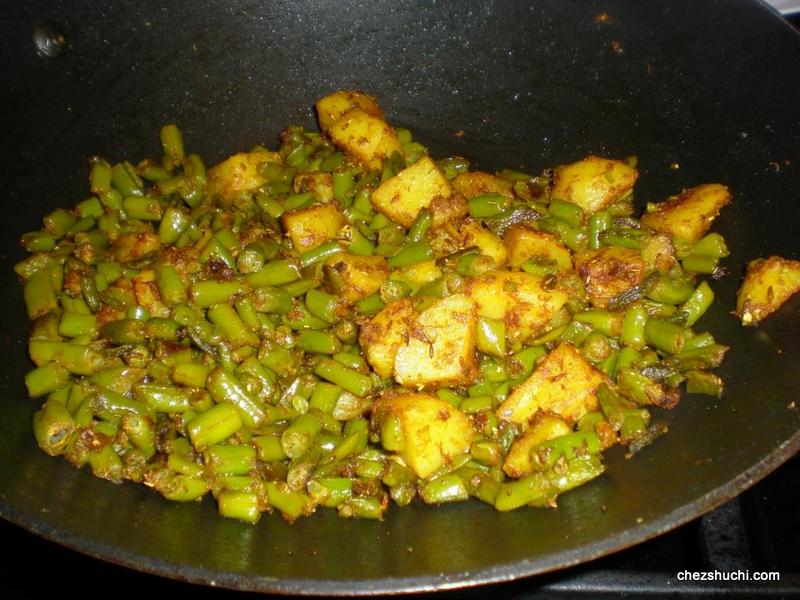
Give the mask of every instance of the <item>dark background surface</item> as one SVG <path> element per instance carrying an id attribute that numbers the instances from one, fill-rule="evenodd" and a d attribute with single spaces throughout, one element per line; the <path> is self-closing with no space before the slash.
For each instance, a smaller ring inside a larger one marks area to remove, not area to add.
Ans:
<path id="1" fill-rule="evenodd" d="M 85 195 L 84 163 L 90 154 L 138 158 L 157 152 L 157 126 L 174 118 L 182 125 L 190 150 L 200 150 L 210 163 L 259 141 L 273 145 L 279 128 L 288 123 L 313 124 L 312 99 L 341 86 L 363 87 L 377 94 L 392 123 L 411 127 L 436 155 L 462 153 L 486 169 L 513 166 L 534 170 L 593 152 L 615 156 L 638 153 L 641 167 L 638 201 L 658 199 L 701 181 L 725 181 L 734 191 L 736 203 L 721 216 L 719 226 L 731 245 L 730 276 L 716 287 L 722 306 L 731 307 L 741 268 L 754 254 L 776 252 L 798 259 L 795 237 L 800 220 L 795 198 L 798 181 L 798 41 L 768 12 L 748 2 L 597 2 L 543 2 L 531 11 L 515 3 L 511 18 L 499 19 L 489 3 L 408 10 L 405 5 L 353 3 L 346 17 L 337 15 L 336 45 L 326 41 L 336 3 L 323 4 L 326 15 L 299 4 L 285 9 L 244 2 L 219 7 L 203 2 L 162 10 L 156 4 L 32 3 L 2 7 L 0 49 L 10 74 L 0 92 L 6 142 L 2 147 L 0 219 L 11 225 L 2 252 L 7 266 L 22 256 L 15 242 L 21 232 L 35 228 L 48 208 L 71 204 Z M 235 524 L 217 524 L 207 504 L 190 512 L 164 504 L 144 490 L 110 487 L 35 452 L 28 431 L 32 405 L 22 405 L 20 376 L 28 367 L 21 344 L 26 330 L 15 277 L 6 270 L 0 283 L 13 292 L 2 320 L 6 435 L 0 443 L 5 462 L 0 470 L 0 499 L 8 516 L 49 535 L 106 555 L 109 548 L 133 548 L 112 556 L 130 562 L 155 543 L 158 556 L 190 558 L 211 542 L 232 553 L 232 570 L 271 561 L 301 571 L 314 562 L 307 546 L 279 547 L 275 538 L 307 535 L 326 544 L 328 556 L 347 556 L 352 538 L 364 543 L 359 559 L 328 568 L 373 575 L 386 568 L 429 576 L 442 568 L 477 568 L 505 558 L 508 569 L 488 577 L 538 569 L 536 564 L 513 565 L 530 551 L 565 546 L 561 531 L 570 530 L 569 551 L 539 564 L 539 568 L 578 559 L 649 536 L 718 503 L 775 464 L 757 460 L 776 451 L 797 429 L 797 414 L 786 410 L 786 399 L 796 397 L 796 382 L 785 376 L 798 363 L 795 301 L 759 331 L 733 329 L 726 310 L 716 310 L 704 322 L 723 342 L 737 342 L 722 374 L 736 385 L 723 403 L 688 398 L 675 413 L 664 416 L 674 431 L 633 462 L 609 456 L 613 476 L 568 496 L 558 514 L 514 515 L 503 521 L 469 507 L 447 508 L 439 525 L 422 509 L 391 518 L 387 530 L 413 536 L 432 528 L 413 556 L 396 555 L 399 545 L 351 535 L 371 526 L 336 523 L 318 516 L 288 532 L 282 524 L 265 520 L 254 533 Z M 176 584 L 92 561 L 3 524 L 5 581 L 12 590 L 37 590 L 43 595 L 78 583 L 76 573 L 128 590 L 177 589 Z M 637 571 L 632 565 L 667 565 L 680 547 L 691 551 L 681 564 L 706 559 L 691 550 L 700 527 L 696 521 L 664 547 L 654 542 L 565 573 L 579 579 L 590 570 Z M 37 55 L 31 39 L 34 29 L 49 21 L 66 33 L 66 49 L 53 59 Z M 783 469 L 750 493 L 765 495 L 764 518 L 780 515 Z M 597 523 L 597 499 L 615 499 L 611 517 Z M 792 553 L 779 524 L 769 544 Z M 158 536 L 160 523 L 174 525 L 175 539 L 166 543 Z M 529 580 L 497 588 L 509 594 L 528 590 Z M 29 577 L 31 565 L 48 564 L 49 577 Z M 605 527 L 612 545 L 592 537 L 592 526 Z M 243 536 L 262 552 L 248 557 L 241 552 Z M 535 580 L 557 589 L 564 572 Z M 451 548 L 448 543 L 467 538 L 474 527 L 473 544 Z M 332 545 L 332 531 L 349 531 L 351 536 Z M 81 508 L 91 507 L 94 522 L 80 522 Z M 594 17 L 605 11 L 613 20 L 599 24 Z M 520 536 L 527 530 L 541 532 L 538 540 Z"/>

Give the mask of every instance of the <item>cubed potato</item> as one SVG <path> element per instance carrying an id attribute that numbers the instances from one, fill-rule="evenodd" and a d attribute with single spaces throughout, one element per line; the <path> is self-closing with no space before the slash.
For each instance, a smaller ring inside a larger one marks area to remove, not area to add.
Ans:
<path id="1" fill-rule="evenodd" d="M 534 468 L 531 451 L 537 444 L 572 432 L 572 428 L 561 418 L 545 413 L 537 413 L 527 431 L 514 441 L 510 448 L 502 468 L 507 475 L 513 478 L 519 478 L 534 472 Z"/>
<path id="2" fill-rule="evenodd" d="M 324 267 L 326 281 L 331 289 L 349 303 L 355 302 L 373 294 L 379 290 L 381 285 L 389 275 L 389 268 L 385 259 L 380 256 L 363 256 L 346 253 L 340 253 L 327 258 Z"/>
<path id="3" fill-rule="evenodd" d="M 519 268 L 529 259 L 534 258 L 551 263 L 557 271 L 565 271 L 573 269 L 571 252 L 552 235 L 545 232 L 533 230 L 521 224 L 509 227 L 505 232 L 503 240 L 508 253 L 508 261 L 511 266 Z"/>
<path id="4" fill-rule="evenodd" d="M 740 318 L 743 325 L 755 325 L 774 312 L 793 295 L 800 290 L 800 262 L 783 258 L 779 256 L 772 256 L 766 259 L 757 259 L 749 263 L 744 280 L 738 291 L 736 313 Z"/>
<path id="5" fill-rule="evenodd" d="M 142 232 L 122 234 L 116 237 L 112 243 L 110 251 L 111 255 L 115 261 L 124 263 L 137 261 L 148 256 L 155 254 L 161 247 L 161 243 L 159 237 L 154 232 L 143 231 Z"/>
<path id="6" fill-rule="evenodd" d="M 358 108 L 370 115 L 381 119 L 385 118 L 374 97 L 363 92 L 350 90 L 339 90 L 318 100 L 316 106 L 321 131 L 326 131 L 347 112 L 353 108 Z"/>
<path id="7" fill-rule="evenodd" d="M 386 306 L 369 320 L 363 323 L 360 328 L 359 341 L 367 361 L 377 374 L 384 378 L 389 378 L 392 374 L 396 355 L 399 347 L 405 343 L 408 335 L 415 323 L 417 315 L 412 300 L 408 298 L 404 298 L 391 303 Z"/>
<path id="8" fill-rule="evenodd" d="M 477 247 L 482 254 L 489 256 L 494 259 L 496 268 L 505 266 L 507 259 L 507 251 L 503 242 L 498 236 L 475 220 L 468 220 L 462 224 L 459 230 L 461 235 L 461 242 L 460 244 L 462 248 Z"/>
<path id="9" fill-rule="evenodd" d="M 295 249 L 301 253 L 314 248 L 336 238 L 340 230 L 347 222 L 334 203 L 321 203 L 306 208 L 284 213 L 281 218 L 285 233 L 291 240 Z"/>
<path id="10" fill-rule="evenodd" d="M 684 191 L 679 195 L 656 205 L 641 217 L 641 222 L 657 231 L 693 242 L 698 241 L 708 230 L 722 208 L 730 202 L 731 196 L 728 188 L 720 184 L 705 184 Z"/>
<path id="11" fill-rule="evenodd" d="M 592 213 L 605 208 L 627 195 L 633 187 L 638 175 L 637 171 L 623 162 L 593 156 L 589 156 L 583 160 L 555 169 L 551 198 L 571 202 L 578 205 L 587 213 Z"/>
<path id="12" fill-rule="evenodd" d="M 440 195 L 434 196 L 429 206 L 432 217 L 432 228 L 440 228 L 446 224 L 452 224 L 458 228 L 462 219 L 468 215 L 468 207 L 467 200 L 461 194 L 454 192 L 448 196 Z"/>
<path id="13" fill-rule="evenodd" d="M 604 247 L 599 249 L 581 252 L 575 256 L 575 267 L 583 280 L 589 299 L 595 307 L 606 308 L 610 299 L 643 281 L 645 273 L 645 265 L 640 253 L 636 250 L 618 247 Z"/>
<path id="14" fill-rule="evenodd" d="M 477 302 L 479 316 L 505 321 L 507 336 L 510 340 L 523 342 L 534 334 L 538 333 L 563 306 L 568 299 L 568 295 L 560 289 L 545 289 L 542 278 L 522 272 L 510 272 L 498 271 L 472 278 L 466 282 L 465 293 Z"/>
<path id="15" fill-rule="evenodd" d="M 442 271 L 435 260 L 429 260 L 392 271 L 389 279 L 400 281 L 407 284 L 415 291 L 419 289 L 425 285 L 434 281 L 442 276 Z"/>
<path id="16" fill-rule="evenodd" d="M 372 416 L 378 423 L 387 418 L 397 418 L 403 440 L 402 449 L 398 453 L 419 478 L 427 478 L 459 456 L 469 451 L 475 432 L 468 417 L 447 402 L 439 399 L 431 394 L 417 393 L 404 393 L 392 395 L 387 394 L 377 402 Z"/>
<path id="17" fill-rule="evenodd" d="M 394 378 L 400 385 L 419 388 L 449 385 L 467 385 L 473 382 L 477 372 L 476 352 L 477 314 L 475 303 L 463 294 L 454 294 L 438 301 L 419 314 L 412 329 L 407 332 L 407 341 L 398 348 L 394 364 Z"/>
<path id="18" fill-rule="evenodd" d="M 395 152 L 401 152 L 401 147 L 395 131 L 388 123 L 381 118 L 372 115 L 359 108 L 353 108 L 347 112 L 329 128 L 328 134 L 335 145 L 341 148 L 348 154 L 370 169 L 376 170 L 381 168 L 384 160 Z"/>
<path id="19" fill-rule="evenodd" d="M 449 183 L 432 160 L 425 156 L 393 177 L 383 182 L 371 195 L 371 200 L 376 209 L 397 223 L 405 227 L 410 227 L 418 215 L 421 209 L 429 207 L 434 200 L 440 203 L 454 195 Z"/>
<path id="20" fill-rule="evenodd" d="M 454 189 L 468 199 L 481 195 L 492 193 L 500 194 L 510 199 L 513 199 L 512 183 L 485 172 L 474 171 L 458 174 L 451 182 Z"/>
<path id="21" fill-rule="evenodd" d="M 225 204 L 229 204 L 242 197 L 253 193 L 267 181 L 258 173 L 258 165 L 267 162 L 282 162 L 279 153 L 266 151 L 239 153 L 232 156 L 210 169 L 207 175 L 207 197 L 220 200 Z"/>
<path id="22" fill-rule="evenodd" d="M 162 303 L 158 286 L 155 280 L 155 272 L 151 269 L 146 269 L 139 272 L 132 280 L 133 289 L 136 299 L 136 303 L 146 309 L 151 317 L 165 318 L 170 316 L 170 309 Z"/>
<path id="23" fill-rule="evenodd" d="M 333 198 L 333 178 L 331 173 L 319 172 L 304 172 L 296 175 L 293 182 L 293 188 L 296 193 L 310 192 L 314 194 L 317 199 L 323 203 L 332 202 Z"/>
<path id="24" fill-rule="evenodd" d="M 564 342 L 540 361 L 529 378 L 514 389 L 505 401 L 501 403 L 496 412 L 498 418 L 515 422 L 527 427 L 530 421 L 539 410 L 552 413 L 571 423 L 575 422 L 587 412 L 598 408 L 597 390 L 601 384 L 608 383 L 605 375 L 594 367 L 573 345 Z"/>

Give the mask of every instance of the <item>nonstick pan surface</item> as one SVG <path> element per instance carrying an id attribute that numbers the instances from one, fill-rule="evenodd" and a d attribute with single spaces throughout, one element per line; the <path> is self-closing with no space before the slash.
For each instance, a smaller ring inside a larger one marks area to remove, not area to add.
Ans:
<path id="1" fill-rule="evenodd" d="M 441 589 L 514 579 L 579 563 L 643 541 L 679 525 L 731 498 L 779 465 L 800 447 L 797 374 L 800 361 L 800 299 L 792 300 L 759 328 L 742 329 L 732 315 L 736 289 L 748 259 L 773 254 L 799 259 L 800 119 L 800 37 L 766 6 L 747 1 L 694 1 L 382 2 L 196 2 L 29 2 L 0 8 L 2 154 L 0 220 L 3 224 L 2 368 L 0 414 L 0 515 L 38 534 L 98 558 L 169 577 L 229 587 L 298 594 L 363 594 Z M 25 350 L 27 326 L 21 294 L 12 265 L 24 256 L 17 242 L 23 232 L 39 228 L 42 215 L 58 206 L 70 206 L 86 196 L 86 159 L 96 153 L 114 161 L 158 155 L 158 127 L 173 120 L 181 126 L 188 147 L 212 163 L 259 142 L 275 147 L 280 129 L 289 123 L 314 127 L 313 100 L 338 88 L 360 88 L 377 96 L 391 123 L 410 128 L 435 156 L 461 154 L 486 171 L 509 166 L 533 172 L 592 153 L 611 157 L 638 156 L 640 176 L 635 195 L 640 206 L 706 181 L 729 185 L 735 199 L 716 222 L 731 248 L 726 277 L 713 283 L 719 304 L 698 324 L 733 348 L 720 371 L 728 386 L 722 400 L 686 395 L 676 410 L 657 414 L 671 432 L 629 461 L 620 448 L 609 451 L 607 475 L 560 498 L 558 510 L 521 510 L 505 515 L 477 502 L 434 508 L 421 505 L 391 509 L 383 522 L 341 520 L 325 509 L 290 526 L 274 515 L 252 527 L 217 517 L 213 502 L 173 505 L 142 486 L 110 484 L 38 451 L 29 426 L 37 403 L 26 398 L 22 378 L 30 367 Z"/>

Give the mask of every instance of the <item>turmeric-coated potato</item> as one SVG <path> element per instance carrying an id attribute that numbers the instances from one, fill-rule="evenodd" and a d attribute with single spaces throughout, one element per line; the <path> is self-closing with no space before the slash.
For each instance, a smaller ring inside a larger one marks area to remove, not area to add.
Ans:
<path id="1" fill-rule="evenodd" d="M 502 468 L 507 475 L 514 478 L 519 478 L 532 473 L 534 469 L 533 460 L 531 453 L 532 448 L 541 442 L 572 433 L 572 428 L 563 419 L 546 413 L 537 413 L 528 429 L 523 435 L 516 439 L 510 448 Z"/>
<path id="2" fill-rule="evenodd" d="M 606 159 L 594 156 L 589 156 L 583 160 L 555 169 L 551 198 L 571 202 L 579 206 L 588 214 L 601 210 L 621 199 L 631 191 L 638 176 L 637 171 L 622 161 Z"/>
<path id="3" fill-rule="evenodd" d="M 411 330 L 407 331 L 407 341 L 398 348 L 394 363 L 394 378 L 400 385 L 417 388 L 466 385 L 472 383 L 477 373 L 477 365 L 475 353 L 477 329 L 477 315 L 475 302 L 461 294 L 454 294 L 440 300 L 419 314 Z"/>
<path id="4" fill-rule="evenodd" d="M 258 171 L 259 165 L 269 162 L 281 162 L 280 155 L 275 152 L 263 151 L 238 153 L 221 162 L 209 170 L 207 176 L 207 196 L 213 199 L 220 199 L 226 204 L 230 204 L 241 197 L 254 193 L 266 180 Z"/>
<path id="5" fill-rule="evenodd" d="M 503 241 L 497 235 L 477 221 L 471 219 L 462 223 L 459 231 L 461 238 L 460 244 L 462 248 L 477 247 L 481 254 L 487 255 L 494 259 L 495 267 L 500 268 L 506 265 L 508 253 Z"/>
<path id="6" fill-rule="evenodd" d="M 310 207 L 284 213 L 281 218 L 286 234 L 291 240 L 295 249 L 301 253 L 314 248 L 336 238 L 339 231 L 347 222 L 334 203 L 315 204 Z"/>
<path id="7" fill-rule="evenodd" d="M 380 256 L 363 256 L 346 253 L 340 253 L 332 256 L 325 261 L 324 269 L 327 283 L 334 292 L 344 298 L 345 302 L 352 303 L 367 297 L 378 291 L 389 275 L 389 268 L 385 259 Z"/>
<path id="8" fill-rule="evenodd" d="M 410 227 L 422 209 L 428 207 L 435 201 L 440 204 L 451 197 L 454 193 L 447 180 L 433 161 L 429 157 L 425 156 L 393 177 L 383 182 L 371 195 L 372 202 L 376 209 L 397 223 L 405 227 Z"/>
<path id="9" fill-rule="evenodd" d="M 320 129 L 326 131 L 347 112 L 353 108 L 358 108 L 370 115 L 383 120 L 384 116 L 374 97 L 363 92 L 350 90 L 340 90 L 319 99 L 316 103 Z"/>
<path id="10" fill-rule="evenodd" d="M 428 477 L 460 455 L 468 452 L 475 432 L 469 419 L 452 405 L 430 394 L 420 393 L 402 393 L 400 394 L 387 394 L 376 403 L 373 414 L 373 418 L 377 428 L 387 419 L 397 419 L 401 441 L 401 448 L 397 452 L 420 478 Z"/>
<path id="11" fill-rule="evenodd" d="M 534 259 L 553 266 L 554 270 L 561 271 L 571 270 L 573 266 L 570 250 L 549 233 L 533 230 L 523 225 L 519 224 L 509 227 L 502 238 L 508 253 L 508 261 L 511 266 L 519 268 L 529 259 Z"/>
<path id="12" fill-rule="evenodd" d="M 311 172 L 309 173 L 300 173 L 295 176 L 293 182 L 293 188 L 296 193 L 310 192 L 315 195 L 318 200 L 325 203 L 333 201 L 333 178 L 331 173 L 319 172 Z"/>
<path id="13" fill-rule="evenodd" d="M 454 189 L 468 199 L 481 195 L 492 193 L 500 194 L 513 200 L 512 183 L 485 172 L 477 171 L 472 171 L 457 175 L 451 182 Z"/>
<path id="14" fill-rule="evenodd" d="M 522 272 L 496 271 L 469 279 L 465 286 L 465 293 L 477 303 L 479 316 L 504 321 L 508 338 L 512 341 L 524 341 L 541 330 L 563 306 L 569 297 L 560 289 L 546 289 L 542 278 Z"/>
<path id="15" fill-rule="evenodd" d="M 401 152 L 401 147 L 396 132 L 386 121 L 359 108 L 354 108 L 348 111 L 330 126 L 328 134 L 335 145 L 339 147 L 369 169 L 376 170 L 381 168 L 384 160 L 389 157 L 395 152 Z"/>
<path id="16" fill-rule="evenodd" d="M 641 217 L 641 222 L 657 231 L 692 242 L 698 241 L 708 230 L 722 208 L 730 202 L 731 196 L 728 188 L 720 184 L 705 184 L 686 190 L 677 196 L 655 205 Z"/>
<path id="17" fill-rule="evenodd" d="M 496 413 L 498 418 L 515 422 L 527 427 L 530 421 L 538 411 L 547 411 L 573 423 L 588 412 L 598 408 L 597 390 L 601 384 L 607 383 L 605 375 L 594 367 L 573 345 L 564 342 L 540 361 L 529 378 L 513 390 L 506 400 L 498 407 Z"/>
<path id="18" fill-rule="evenodd" d="M 750 262 L 743 282 L 738 292 L 736 312 L 744 326 L 755 325 L 774 312 L 793 295 L 800 290 L 800 261 L 789 260 L 778 256 L 772 256 L 766 259 L 758 259 Z"/>
<path id="19" fill-rule="evenodd" d="M 369 320 L 364 322 L 360 327 L 359 342 L 367 361 L 376 373 L 384 378 L 390 377 L 393 372 L 395 360 L 399 347 L 406 342 L 408 333 L 415 324 L 417 316 L 412 300 L 408 298 L 403 298 L 387 305 Z"/>
<path id="20" fill-rule="evenodd" d="M 641 255 L 638 251 L 631 249 L 611 246 L 582 252 L 575 256 L 575 266 L 583 281 L 590 300 L 593 305 L 600 308 L 606 308 L 610 299 L 643 281 L 645 273 L 645 265 Z"/>

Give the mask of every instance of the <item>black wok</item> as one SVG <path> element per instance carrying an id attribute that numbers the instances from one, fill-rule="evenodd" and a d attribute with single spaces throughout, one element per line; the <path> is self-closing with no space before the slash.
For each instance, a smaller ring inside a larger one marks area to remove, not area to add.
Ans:
<path id="1" fill-rule="evenodd" d="M 797 374 L 800 361 L 800 301 L 795 299 L 758 329 L 742 329 L 730 314 L 743 267 L 750 258 L 774 253 L 800 259 L 797 189 L 800 182 L 800 38 L 767 7 L 746 1 L 624 1 L 454 2 L 197 2 L 174 3 L 29 2 L 0 8 L 0 44 L 4 74 L 0 97 L 3 130 L 0 219 L 3 224 L 2 393 L 0 409 L 0 515 L 36 533 L 96 557 L 166 576 L 246 589 L 292 593 L 362 594 L 448 588 L 518 578 L 585 561 L 658 535 L 722 503 L 764 476 L 800 447 Z M 290 526 L 274 516 L 253 527 L 218 518 L 212 503 L 173 505 L 141 486 L 108 484 L 38 451 L 29 429 L 35 402 L 26 399 L 21 376 L 30 368 L 25 353 L 27 323 L 12 264 L 23 256 L 16 241 L 54 207 L 71 205 L 86 196 L 86 158 L 96 153 L 114 160 L 158 154 L 157 127 L 170 120 L 180 123 L 188 146 L 211 162 L 261 141 L 274 146 L 281 127 L 292 122 L 312 127 L 315 98 L 340 87 L 362 88 L 378 96 L 392 123 L 410 128 L 437 155 L 463 154 L 485 170 L 511 166 L 532 171 L 594 153 L 616 157 L 638 154 L 641 175 L 635 195 L 640 206 L 701 182 L 725 182 L 735 197 L 716 226 L 729 241 L 728 276 L 713 284 L 720 302 L 700 324 L 733 349 L 720 372 L 729 385 L 722 401 L 688 395 L 675 411 L 659 415 L 672 431 L 629 461 L 618 448 L 608 454 L 608 475 L 561 498 L 558 510 L 523 510 L 503 515 L 475 502 L 454 506 L 393 508 L 383 523 L 345 521 L 326 510 Z"/>

